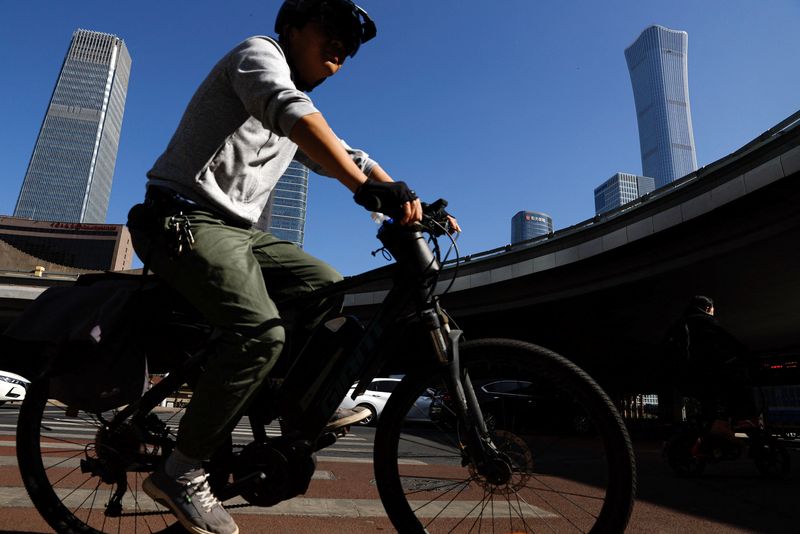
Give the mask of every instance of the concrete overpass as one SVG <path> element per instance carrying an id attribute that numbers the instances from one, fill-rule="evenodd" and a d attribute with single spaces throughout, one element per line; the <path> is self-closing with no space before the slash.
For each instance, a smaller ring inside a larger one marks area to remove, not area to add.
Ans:
<path id="1" fill-rule="evenodd" d="M 610 379 L 631 373 L 639 382 L 657 378 L 648 376 L 666 330 L 681 314 L 689 298 L 697 293 L 714 297 L 720 321 L 749 347 L 760 353 L 800 350 L 800 155 L 800 111 L 734 153 L 617 210 L 530 242 L 509 246 L 468 257 L 457 269 L 451 265 L 443 280 L 456 276 L 452 289 L 441 301 L 471 337 L 504 336 L 524 339 L 547 346 L 581 363 L 596 375 Z M 382 299 L 389 284 L 374 272 L 361 276 L 364 286 L 347 297 L 346 304 L 351 313 L 367 316 Z"/>
<path id="2" fill-rule="evenodd" d="M 638 382 L 651 380 L 650 363 L 657 357 L 665 330 L 679 316 L 691 295 L 706 294 L 716 299 L 720 321 L 757 352 L 800 351 L 800 250 L 797 245 L 800 232 L 800 111 L 735 152 L 671 184 L 614 211 L 538 239 L 465 257 L 459 266 L 449 265 L 440 287 L 444 288 L 455 275 L 452 288 L 441 300 L 469 337 L 502 336 L 524 339 L 548 346 L 581 363 L 597 376 L 611 379 L 625 375 Z M 69 283 L 69 279 L 47 279 L 0 277 L 0 322 L 8 323 L 47 285 Z M 379 269 L 351 279 L 354 287 L 346 299 L 347 312 L 368 318 L 388 290 L 387 269 Z"/>

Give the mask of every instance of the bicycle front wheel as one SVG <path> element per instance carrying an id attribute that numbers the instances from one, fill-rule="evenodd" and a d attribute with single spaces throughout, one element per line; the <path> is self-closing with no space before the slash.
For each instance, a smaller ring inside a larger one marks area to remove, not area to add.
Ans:
<path id="1" fill-rule="evenodd" d="M 383 412 L 377 430 L 374 456 L 376 481 L 386 512 L 400 533 L 474 532 L 624 532 L 632 509 L 636 483 L 634 454 L 625 426 L 609 398 L 587 374 L 563 357 L 534 345 L 511 340 L 489 339 L 461 344 L 461 369 L 469 374 L 501 466 L 490 477 L 472 463 L 465 448 L 464 430 L 454 411 L 443 370 L 430 369 L 406 377 L 394 391 Z M 425 423 L 407 421 L 406 414 L 428 401 L 431 422 Z"/>

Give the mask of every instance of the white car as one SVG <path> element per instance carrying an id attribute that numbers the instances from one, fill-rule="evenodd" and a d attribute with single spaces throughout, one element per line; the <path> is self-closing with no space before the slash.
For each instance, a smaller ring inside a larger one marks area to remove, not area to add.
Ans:
<path id="1" fill-rule="evenodd" d="M 401 380 L 397 378 L 374 378 L 364 393 L 354 399 L 350 398 L 357 384 L 353 384 L 339 408 L 353 408 L 359 406 L 371 410 L 371 416 L 359 422 L 360 425 L 368 425 L 375 424 L 380 417 L 384 407 L 392 392 Z M 430 421 L 430 407 L 433 400 L 432 392 L 428 392 L 417 399 L 408 414 L 405 420 L 414 421 Z"/>
<path id="2" fill-rule="evenodd" d="M 21 376 L 16 374 L 4 371 L 0 371 L 0 406 L 9 401 L 20 401 L 24 399 L 27 388 L 30 383 L 28 380 Z"/>

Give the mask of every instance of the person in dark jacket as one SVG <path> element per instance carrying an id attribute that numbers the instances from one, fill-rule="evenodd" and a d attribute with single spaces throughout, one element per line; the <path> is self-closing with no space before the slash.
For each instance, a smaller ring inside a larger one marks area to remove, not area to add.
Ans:
<path id="1" fill-rule="evenodd" d="M 681 318 L 670 330 L 669 342 L 673 349 L 676 364 L 674 368 L 679 388 L 700 402 L 704 419 L 710 422 L 710 432 L 729 436 L 733 435 L 731 419 L 752 417 L 757 411 L 751 394 L 750 359 L 748 350 L 737 338 L 724 329 L 716 318 L 713 299 L 698 294 L 691 299 Z"/>

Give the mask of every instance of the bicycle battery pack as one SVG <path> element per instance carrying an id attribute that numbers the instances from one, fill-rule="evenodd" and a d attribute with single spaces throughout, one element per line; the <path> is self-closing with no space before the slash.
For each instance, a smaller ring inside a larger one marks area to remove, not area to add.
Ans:
<path id="1" fill-rule="evenodd" d="M 355 348 L 364 332 L 364 328 L 356 318 L 351 316 L 340 316 L 327 321 L 317 328 L 292 366 L 281 386 L 278 404 L 280 415 L 289 426 L 307 435 L 315 437 L 324 427 L 362 370 L 364 362 L 357 362 L 351 357 Z"/>

